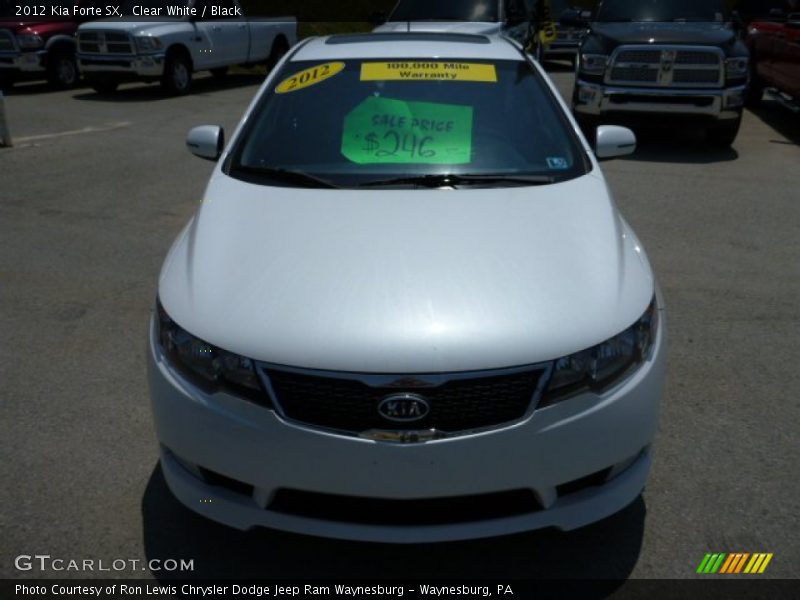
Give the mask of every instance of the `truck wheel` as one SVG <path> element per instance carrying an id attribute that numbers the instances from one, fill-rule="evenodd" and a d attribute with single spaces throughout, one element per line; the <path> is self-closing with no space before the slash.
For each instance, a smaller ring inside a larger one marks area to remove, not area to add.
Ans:
<path id="1" fill-rule="evenodd" d="M 114 93 L 117 89 L 119 83 L 112 81 L 90 81 L 91 87 L 99 94 L 105 95 Z"/>
<path id="2" fill-rule="evenodd" d="M 167 56 L 164 73 L 161 82 L 163 88 L 171 95 L 186 95 L 190 90 L 192 82 L 192 67 L 189 59 L 184 52 L 174 51 Z"/>
<path id="3" fill-rule="evenodd" d="M 228 66 L 212 69 L 210 71 L 213 77 L 217 79 L 222 79 L 228 74 L 229 68 Z"/>
<path id="4" fill-rule="evenodd" d="M 48 60 L 47 75 L 47 79 L 50 86 L 55 89 L 68 89 L 76 86 L 79 79 L 79 73 L 74 54 L 66 50 L 57 50 L 52 53 Z"/>
<path id="5" fill-rule="evenodd" d="M 4 72 L 0 70 L 0 92 L 8 91 L 12 88 L 14 83 L 14 79 L 13 74 Z"/>
<path id="6" fill-rule="evenodd" d="M 765 84 L 758 74 L 754 60 L 751 60 L 750 69 L 750 80 L 745 95 L 745 105 L 749 108 L 758 108 L 761 104 L 765 89 Z"/>
<path id="7" fill-rule="evenodd" d="M 741 117 L 731 121 L 727 121 L 714 125 L 707 130 L 707 137 L 709 142 L 713 145 L 719 147 L 729 147 L 734 143 L 739 131 L 741 123 Z"/>
<path id="8" fill-rule="evenodd" d="M 274 68 L 281 59 L 289 50 L 289 45 L 287 41 L 284 37 L 279 37 L 274 42 L 269 56 L 266 62 L 267 70 L 269 72 Z"/>
<path id="9" fill-rule="evenodd" d="M 577 113 L 573 113 L 576 120 L 580 128 L 590 145 L 594 146 L 596 139 L 597 127 L 599 126 L 600 122 L 597 117 L 584 115 Z"/>

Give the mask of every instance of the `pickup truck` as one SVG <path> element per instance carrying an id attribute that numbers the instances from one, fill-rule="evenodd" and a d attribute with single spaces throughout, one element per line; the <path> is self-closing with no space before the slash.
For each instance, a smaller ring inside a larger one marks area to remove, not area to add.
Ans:
<path id="1" fill-rule="evenodd" d="M 79 25 L 79 19 L 33 18 L 31 14 L 24 14 L 22 10 L 25 6 L 20 2 L 15 3 L 9 0 L 0 0 L 0 89 L 6 89 L 12 86 L 16 81 L 46 79 L 52 88 L 61 89 L 73 87 L 79 81 L 79 72 L 76 64 L 74 35 Z"/>
<path id="2" fill-rule="evenodd" d="M 772 11 L 769 20 L 754 21 L 748 27 L 746 41 L 751 53 L 750 87 L 746 99 L 748 106 L 757 107 L 761 102 L 765 89 L 773 88 L 779 92 L 779 99 L 794 108 L 800 107 L 800 4 L 797 12 L 787 14 L 780 10 Z"/>
<path id="3" fill-rule="evenodd" d="M 599 122 L 642 121 L 649 123 L 668 122 L 679 127 L 703 127 L 711 144 L 727 147 L 734 142 L 740 127 L 749 72 L 749 51 L 739 37 L 735 22 L 727 12 L 724 0 L 650 0 L 646 3 L 639 0 L 601 0 L 593 15 L 589 33 L 580 47 L 576 82 L 572 99 L 573 113 L 586 132 L 592 131 Z"/>
<path id="4" fill-rule="evenodd" d="M 293 18 L 246 20 L 236 0 L 190 0 L 178 10 L 160 0 L 128 0 L 122 7 L 123 19 L 103 19 L 85 23 L 78 28 L 78 59 L 81 71 L 88 82 L 97 92 L 105 94 L 114 92 L 120 83 L 131 81 L 158 81 L 169 94 L 182 95 L 190 91 L 193 72 L 208 70 L 217 77 L 223 77 L 230 66 L 241 64 L 275 64 L 297 40 L 297 21 Z"/>
<path id="5" fill-rule="evenodd" d="M 399 0 L 386 21 L 375 28 L 374 32 L 428 32 L 482 34 L 486 35 L 503 34 L 523 44 L 527 44 L 531 30 L 531 14 L 528 4 L 535 0 Z M 374 20 L 379 21 L 385 20 L 379 16 Z"/>
<path id="6" fill-rule="evenodd" d="M 568 0 L 399 0 L 388 19 L 380 12 L 372 14 L 376 32 L 441 32 L 491 35 L 496 34 L 504 35 L 532 48 L 532 52 L 539 61 L 551 58 L 563 58 L 574 59 L 581 40 L 587 30 L 586 12 L 570 7 Z M 544 43 L 539 38 L 531 40 L 531 34 L 535 31 L 537 21 L 541 26 L 548 25 Z"/>

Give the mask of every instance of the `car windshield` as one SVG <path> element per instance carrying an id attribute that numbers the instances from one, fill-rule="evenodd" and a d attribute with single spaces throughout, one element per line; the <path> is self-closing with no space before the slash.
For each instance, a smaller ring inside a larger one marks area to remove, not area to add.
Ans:
<path id="1" fill-rule="evenodd" d="M 496 186 L 552 183 L 580 176 L 587 171 L 586 157 L 563 112 L 542 79 L 526 61 L 468 61 L 372 60 L 289 62 L 261 100 L 229 159 L 228 173 L 235 177 L 281 184 L 302 185 L 327 184 L 331 187 L 357 187 L 384 183 L 448 185 L 443 176 L 452 176 L 451 183 Z"/>
<path id="2" fill-rule="evenodd" d="M 460 21 L 497 22 L 499 18 L 499 2 L 495 0 L 400 0 L 390 17 L 389 21 Z"/>
<path id="3" fill-rule="evenodd" d="M 628 21 L 645 22 L 700 21 L 721 22 L 727 17 L 723 0 L 603 0 L 597 14 L 597 21 L 604 22 L 623 22 Z"/>

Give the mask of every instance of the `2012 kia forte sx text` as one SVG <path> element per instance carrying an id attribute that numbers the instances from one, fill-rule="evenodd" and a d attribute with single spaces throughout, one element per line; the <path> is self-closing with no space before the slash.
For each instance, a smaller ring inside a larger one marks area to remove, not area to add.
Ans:
<path id="1" fill-rule="evenodd" d="M 638 498 L 648 476 L 664 378 L 665 346 L 663 303 L 643 248 L 611 198 L 597 159 L 632 153 L 636 139 L 627 128 L 601 127 L 591 148 L 544 72 L 515 42 L 498 37 L 428 33 L 385 33 L 315 38 L 296 46 L 267 78 L 226 148 L 219 126 L 192 129 L 186 142 L 194 154 L 218 161 L 199 209 L 175 242 L 164 263 L 150 332 L 149 379 L 163 471 L 174 496 L 194 511 L 239 529 L 263 527 L 356 540 L 416 542 L 477 538 L 552 526 L 568 531 L 611 515 Z"/>

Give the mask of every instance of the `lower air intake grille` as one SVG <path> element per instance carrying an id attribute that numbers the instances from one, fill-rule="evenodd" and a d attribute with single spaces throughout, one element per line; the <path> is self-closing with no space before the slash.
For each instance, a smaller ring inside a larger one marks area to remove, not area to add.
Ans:
<path id="1" fill-rule="evenodd" d="M 488 494 L 432 499 L 395 500 L 323 494 L 289 489 L 279 489 L 267 510 L 291 515 L 330 521 L 376 525 L 417 526 L 473 522 L 514 516 L 536 512 L 542 508 L 532 490 L 518 490 Z"/>

